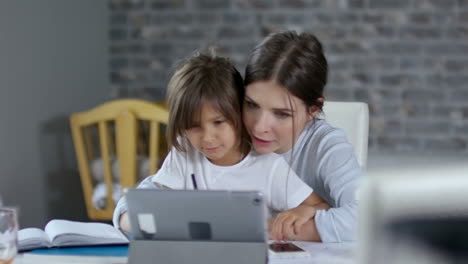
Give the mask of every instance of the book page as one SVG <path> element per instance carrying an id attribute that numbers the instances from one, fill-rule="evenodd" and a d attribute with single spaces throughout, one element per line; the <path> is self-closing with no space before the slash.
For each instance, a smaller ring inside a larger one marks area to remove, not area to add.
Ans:
<path id="1" fill-rule="evenodd" d="M 38 228 L 24 228 L 26 229 L 19 230 L 18 233 L 18 246 L 19 250 L 27 250 L 37 248 L 46 247 L 50 247 L 51 245 L 49 238 L 46 233 L 42 230 Z"/>
<path id="2" fill-rule="evenodd" d="M 128 243 L 128 240 L 119 230 L 108 224 L 100 223 L 79 222 L 63 220 L 52 220 L 46 225 L 45 230 L 54 246 L 81 245 L 115 244 L 124 243 Z"/>

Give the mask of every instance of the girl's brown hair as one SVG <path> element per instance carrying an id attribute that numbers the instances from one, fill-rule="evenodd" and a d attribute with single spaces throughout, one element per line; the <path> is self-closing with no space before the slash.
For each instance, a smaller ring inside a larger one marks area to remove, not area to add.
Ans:
<path id="1" fill-rule="evenodd" d="M 229 59 L 211 54 L 196 54 L 181 64 L 176 70 L 169 82 L 167 90 L 167 96 L 169 112 L 169 120 L 167 128 L 167 138 L 169 148 L 174 147 L 178 150 L 183 152 L 187 152 L 186 146 L 178 139 L 185 136 L 185 131 L 194 126 L 199 121 L 201 107 L 203 103 L 209 102 L 233 126 L 239 139 L 240 149 L 242 153 L 246 154 L 250 149 L 250 139 L 242 122 L 242 117 L 241 113 L 244 94 L 243 78 Z"/>

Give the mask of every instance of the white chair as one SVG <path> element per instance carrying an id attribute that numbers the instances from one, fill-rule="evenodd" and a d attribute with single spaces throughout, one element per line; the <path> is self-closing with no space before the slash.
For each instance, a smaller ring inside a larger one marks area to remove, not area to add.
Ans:
<path id="1" fill-rule="evenodd" d="M 346 135 L 347 138 L 354 148 L 355 153 L 359 164 L 364 171 L 366 169 L 367 161 L 368 142 L 369 122 L 369 115 L 368 106 L 366 103 L 358 102 L 343 102 L 325 101 L 323 109 L 323 113 L 320 117 L 325 120 L 334 127 L 342 129 Z"/>

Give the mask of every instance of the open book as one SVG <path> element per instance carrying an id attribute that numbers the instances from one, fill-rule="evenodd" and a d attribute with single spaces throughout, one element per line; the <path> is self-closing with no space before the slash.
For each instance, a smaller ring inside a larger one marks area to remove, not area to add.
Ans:
<path id="1" fill-rule="evenodd" d="M 26 228 L 19 231 L 18 236 L 18 243 L 19 251 L 23 251 L 32 249 L 41 248 L 73 246 L 98 245 L 124 244 L 128 244 L 128 240 L 122 232 L 109 224 L 99 223 L 95 223 L 77 222 L 65 220 L 56 220 L 58 219 L 49 221 L 45 227 L 44 231 L 38 228 Z"/>

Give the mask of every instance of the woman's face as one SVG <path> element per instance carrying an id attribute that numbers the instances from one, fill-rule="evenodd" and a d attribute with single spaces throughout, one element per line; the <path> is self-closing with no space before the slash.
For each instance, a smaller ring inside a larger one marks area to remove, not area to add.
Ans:
<path id="1" fill-rule="evenodd" d="M 312 111 L 306 107 L 302 100 L 297 97 L 292 95 L 284 88 L 274 81 L 257 81 L 247 86 L 245 100 L 243 106 L 243 121 L 252 139 L 253 146 L 257 152 L 262 154 L 274 152 L 280 154 L 286 152 L 291 149 L 293 143 L 301 133 L 308 121 L 312 119 L 316 112 Z"/>

